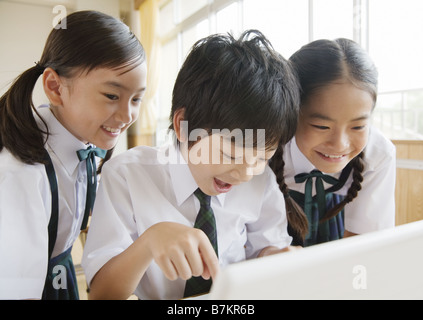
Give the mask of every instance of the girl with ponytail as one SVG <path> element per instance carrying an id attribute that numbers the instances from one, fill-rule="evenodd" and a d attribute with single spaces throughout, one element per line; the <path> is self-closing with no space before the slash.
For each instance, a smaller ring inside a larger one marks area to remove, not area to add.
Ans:
<path id="1" fill-rule="evenodd" d="M 394 226 L 395 218 L 394 194 L 395 188 L 395 147 L 377 129 L 371 126 L 371 115 L 376 103 L 377 93 L 377 70 L 367 53 L 356 43 L 347 39 L 318 40 L 304 46 L 290 57 L 290 61 L 299 78 L 301 89 L 301 104 L 296 133 L 293 139 L 284 146 L 280 145 L 270 164 L 277 177 L 281 192 L 285 195 L 290 234 L 293 238 L 293 245 L 307 246 L 334 240 L 353 235 Z"/>
<path id="2" fill-rule="evenodd" d="M 146 88 L 146 65 L 143 47 L 128 27 L 118 20 L 103 13 L 92 11 L 79 11 L 67 16 L 66 29 L 56 28 L 52 29 L 39 62 L 19 76 L 0 100 L 0 299 L 78 299 L 76 279 L 70 252 L 81 230 L 85 229 L 94 201 L 97 182 L 97 163 L 100 158 L 109 159 L 120 134 L 137 119 L 141 100 Z M 32 101 L 32 92 L 39 77 L 50 104 L 36 108 Z"/>

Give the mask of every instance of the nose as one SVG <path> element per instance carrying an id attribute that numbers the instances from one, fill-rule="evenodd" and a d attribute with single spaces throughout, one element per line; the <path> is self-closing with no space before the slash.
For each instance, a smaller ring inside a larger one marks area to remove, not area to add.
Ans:
<path id="1" fill-rule="evenodd" d="M 348 133 L 343 130 L 339 130 L 332 135 L 330 140 L 330 144 L 333 149 L 334 150 L 338 151 L 342 151 L 347 150 L 350 146 L 350 138 L 348 134 Z"/>
<path id="2" fill-rule="evenodd" d="M 234 168 L 231 172 L 231 177 L 236 181 L 240 183 L 242 183 L 247 182 L 251 180 L 253 176 L 251 173 L 250 169 L 244 166 L 242 168 L 238 167 L 239 168 Z"/>
<path id="3" fill-rule="evenodd" d="M 119 106 L 119 108 L 115 114 L 116 120 L 117 120 L 125 124 L 131 124 L 134 119 L 132 112 L 132 107 L 130 102 L 128 102 L 122 101 L 122 102 Z"/>
<path id="4" fill-rule="evenodd" d="M 251 180 L 255 175 L 258 175 L 262 173 L 264 169 L 264 165 L 260 164 L 259 162 L 255 162 L 252 164 L 250 164 L 244 161 L 244 163 L 242 164 L 237 164 L 235 168 L 232 170 L 231 175 L 232 177 L 241 183 L 247 182 Z"/>

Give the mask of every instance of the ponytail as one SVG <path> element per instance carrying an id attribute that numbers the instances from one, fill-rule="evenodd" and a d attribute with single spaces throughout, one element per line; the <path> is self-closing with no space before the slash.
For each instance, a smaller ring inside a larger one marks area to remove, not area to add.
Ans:
<path id="1" fill-rule="evenodd" d="M 290 196 L 288 187 L 285 182 L 284 175 L 284 168 L 285 164 L 283 158 L 283 145 L 280 143 L 274 155 L 269 163 L 270 168 L 272 169 L 276 176 L 276 179 L 280 190 L 284 196 L 285 200 L 286 213 L 289 227 L 300 239 L 304 240 L 306 235 L 308 231 L 308 221 L 306 216 L 300 205 L 297 204 L 294 199 Z"/>
<path id="2" fill-rule="evenodd" d="M 44 134 L 48 134 L 47 125 L 45 131 L 41 130 L 38 126 L 33 113 L 34 112 L 38 114 L 33 104 L 32 97 L 33 90 L 38 79 L 45 69 L 37 64 L 23 73 L 17 78 L 9 89 L 0 99 L 0 151 L 5 147 L 17 158 L 27 164 L 44 163 Z"/>

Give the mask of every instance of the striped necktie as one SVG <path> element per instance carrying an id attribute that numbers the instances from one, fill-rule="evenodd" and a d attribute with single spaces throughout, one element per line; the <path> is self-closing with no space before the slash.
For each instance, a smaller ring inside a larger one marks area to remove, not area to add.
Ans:
<path id="1" fill-rule="evenodd" d="M 83 220 L 80 231 L 87 228 L 88 219 L 91 211 L 92 211 L 95 199 L 96 194 L 97 182 L 96 163 L 95 156 L 102 158 L 104 158 L 106 154 L 106 150 L 98 148 L 93 148 L 90 146 L 86 149 L 77 150 L 77 154 L 80 161 L 86 161 L 87 179 L 87 190 L 86 203 Z"/>
<path id="2" fill-rule="evenodd" d="M 217 237 L 216 223 L 214 214 L 212 209 L 210 205 L 211 197 L 205 194 L 198 188 L 193 194 L 199 199 L 200 203 L 200 209 L 195 222 L 194 227 L 203 230 L 208 237 L 217 255 L 218 254 Z M 188 297 L 205 293 L 209 292 L 212 283 L 212 279 L 205 280 L 201 276 L 197 277 L 193 277 L 186 281 L 186 284 L 184 293 L 184 297 Z"/>

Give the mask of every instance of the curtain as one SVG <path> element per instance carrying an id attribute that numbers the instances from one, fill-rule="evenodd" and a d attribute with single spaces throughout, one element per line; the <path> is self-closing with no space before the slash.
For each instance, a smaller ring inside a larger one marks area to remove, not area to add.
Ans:
<path id="1" fill-rule="evenodd" d="M 140 40 L 145 50 L 147 59 L 147 89 L 141 106 L 139 118 L 136 125 L 137 131 L 137 135 L 143 136 L 154 135 L 156 128 L 156 118 L 154 112 L 156 106 L 155 101 L 155 97 L 158 85 L 159 77 L 159 66 L 158 64 L 160 51 L 159 28 L 159 0 L 144 0 L 139 7 L 140 21 L 141 31 Z"/>

